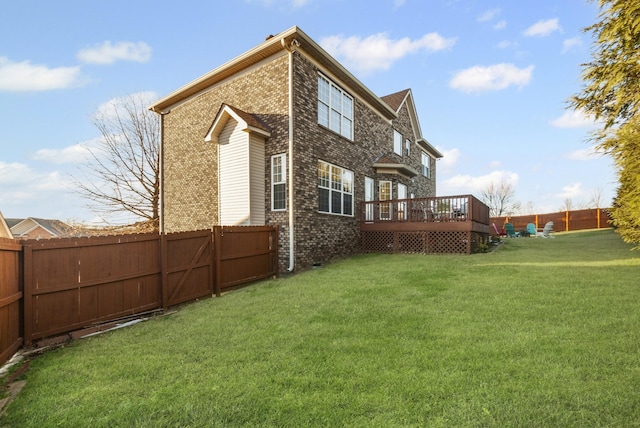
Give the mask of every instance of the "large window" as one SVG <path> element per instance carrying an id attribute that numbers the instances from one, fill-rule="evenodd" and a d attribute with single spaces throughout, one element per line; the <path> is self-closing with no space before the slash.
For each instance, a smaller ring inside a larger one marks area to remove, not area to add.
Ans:
<path id="1" fill-rule="evenodd" d="M 322 75 L 318 76 L 318 123 L 351 140 L 353 139 L 353 99 L 339 87 Z"/>
<path id="2" fill-rule="evenodd" d="M 273 211 L 282 210 L 286 210 L 286 154 L 279 154 L 271 157 L 271 206 Z"/>
<path id="3" fill-rule="evenodd" d="M 402 144 L 403 146 L 403 141 L 402 134 L 395 130 L 393 131 L 394 135 L 394 152 L 399 155 L 402 156 L 403 149 Z"/>
<path id="4" fill-rule="evenodd" d="M 353 188 L 354 176 L 353 172 L 323 161 L 318 161 L 318 211 L 327 213 L 352 216 L 353 214 Z"/>
<path id="5" fill-rule="evenodd" d="M 430 171 L 430 158 L 426 153 L 422 152 L 421 156 L 422 170 L 422 175 L 428 178 L 432 177 L 431 176 Z"/>

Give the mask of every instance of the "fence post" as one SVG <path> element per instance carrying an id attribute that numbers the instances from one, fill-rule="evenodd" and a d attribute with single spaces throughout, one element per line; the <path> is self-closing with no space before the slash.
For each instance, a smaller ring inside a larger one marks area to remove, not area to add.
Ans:
<path id="1" fill-rule="evenodd" d="M 169 298 L 168 293 L 168 248 L 167 237 L 166 233 L 160 233 L 160 253 L 161 275 L 161 302 L 163 310 L 167 312 L 168 306 L 168 302 Z"/>
<path id="2" fill-rule="evenodd" d="M 597 229 L 600 229 L 600 209 L 598 208 L 596 209 L 597 213 Z"/>
<path id="3" fill-rule="evenodd" d="M 24 340 L 24 344 L 25 348 L 30 347 L 32 343 L 33 325 L 33 280 L 32 271 L 33 267 L 32 248 L 31 246 L 23 245 L 23 318 Z"/>
<path id="4" fill-rule="evenodd" d="M 565 213 L 565 231 L 569 231 L 570 230 L 569 223 L 569 212 L 568 209 Z"/>
<path id="5" fill-rule="evenodd" d="M 214 226 L 212 230 L 213 234 L 214 244 L 214 256 L 215 270 L 214 287 L 216 296 L 219 297 L 221 294 L 222 270 L 221 265 L 221 248 L 222 230 L 222 226 Z"/>

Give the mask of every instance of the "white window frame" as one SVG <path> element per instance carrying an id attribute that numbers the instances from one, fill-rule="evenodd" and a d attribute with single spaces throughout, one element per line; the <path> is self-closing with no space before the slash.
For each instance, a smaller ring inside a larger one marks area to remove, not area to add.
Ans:
<path id="1" fill-rule="evenodd" d="M 422 175 L 428 178 L 431 178 L 431 167 L 430 169 L 431 158 L 427 153 L 423 152 L 421 153 Z"/>
<path id="2" fill-rule="evenodd" d="M 354 216 L 354 172 L 346 169 L 318 159 L 318 212 L 322 213 L 352 217 Z M 327 210 L 321 209 L 320 202 L 320 196 L 324 191 L 328 192 Z M 334 198 L 339 198 L 340 202 L 340 206 L 339 210 L 334 204 Z M 328 177 L 320 173 L 328 167 Z"/>
<path id="3" fill-rule="evenodd" d="M 271 211 L 286 211 L 287 207 L 287 193 L 286 182 L 287 172 L 286 153 L 279 154 L 271 156 Z M 284 186 L 284 207 L 280 207 L 276 208 L 275 192 L 276 186 Z M 279 161 L 280 165 L 275 164 Z"/>
<path id="4" fill-rule="evenodd" d="M 394 152 L 399 155 L 402 156 L 403 152 L 402 145 L 403 139 L 402 134 L 397 131 L 394 128 L 393 133 L 394 138 L 393 142 Z"/>
<path id="5" fill-rule="evenodd" d="M 322 74 L 318 74 L 318 123 L 350 140 L 353 140 L 354 118 L 354 100 L 349 94 L 337 85 L 329 78 Z"/>
<path id="6" fill-rule="evenodd" d="M 411 143 L 409 139 L 406 139 L 405 142 L 405 148 L 406 156 L 409 157 L 410 157 L 411 153 Z"/>

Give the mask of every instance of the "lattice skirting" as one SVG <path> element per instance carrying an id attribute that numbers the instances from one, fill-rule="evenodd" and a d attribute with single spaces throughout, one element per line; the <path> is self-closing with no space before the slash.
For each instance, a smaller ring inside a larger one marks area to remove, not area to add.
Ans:
<path id="1" fill-rule="evenodd" d="M 419 231 L 405 232 L 383 231 L 362 231 L 362 252 L 369 252 L 396 253 L 446 253 L 469 254 L 474 251 L 477 245 L 488 240 L 488 234 L 483 234 L 475 232 L 459 231 Z"/>

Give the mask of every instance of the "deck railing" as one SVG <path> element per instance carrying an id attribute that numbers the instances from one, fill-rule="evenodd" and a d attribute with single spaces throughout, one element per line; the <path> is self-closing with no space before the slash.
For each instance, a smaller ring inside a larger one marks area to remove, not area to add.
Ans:
<path id="1" fill-rule="evenodd" d="M 360 209 L 360 218 L 363 223 L 415 222 L 474 222 L 490 225 L 489 209 L 486 205 L 472 195 L 449 196 L 373 201 L 362 202 Z"/>

